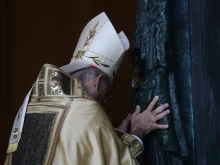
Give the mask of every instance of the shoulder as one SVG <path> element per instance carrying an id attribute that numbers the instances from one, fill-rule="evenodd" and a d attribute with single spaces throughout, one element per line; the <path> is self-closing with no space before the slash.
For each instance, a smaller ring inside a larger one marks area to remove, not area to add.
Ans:
<path id="1" fill-rule="evenodd" d="M 79 116 L 83 116 L 84 118 L 88 118 L 92 117 L 98 119 L 101 117 L 108 118 L 105 112 L 105 111 L 101 105 L 96 101 L 91 99 L 79 98 L 75 98 L 70 105 L 70 110 L 69 115 Z"/>
<path id="2" fill-rule="evenodd" d="M 94 133 L 100 130 L 113 130 L 113 128 L 109 119 L 103 108 L 97 101 L 88 99 L 80 98 L 75 98 L 70 105 L 69 111 L 64 121 L 62 128 L 62 130 L 68 133 L 72 132 L 75 134 L 74 136 L 80 135 L 81 134 Z"/>
<path id="3" fill-rule="evenodd" d="M 103 110 L 103 108 L 96 100 L 85 98 L 75 98 L 70 105 L 71 108 L 75 113 L 80 114 L 89 113 L 93 113 L 100 110 Z"/>

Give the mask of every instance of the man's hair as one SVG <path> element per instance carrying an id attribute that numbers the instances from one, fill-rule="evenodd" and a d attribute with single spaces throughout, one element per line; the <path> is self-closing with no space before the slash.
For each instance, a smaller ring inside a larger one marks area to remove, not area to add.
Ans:
<path id="1" fill-rule="evenodd" d="M 103 79 L 105 83 L 109 86 L 111 83 L 109 77 L 104 73 L 100 70 L 96 68 L 84 68 L 86 69 L 82 69 L 71 73 L 72 77 L 74 77 L 78 79 L 84 84 L 90 80 L 94 78 L 100 76 L 98 75 L 103 75 Z"/>

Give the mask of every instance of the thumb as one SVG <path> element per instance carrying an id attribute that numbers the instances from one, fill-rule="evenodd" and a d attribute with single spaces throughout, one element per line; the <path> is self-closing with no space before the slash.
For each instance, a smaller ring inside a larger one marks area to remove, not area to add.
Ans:
<path id="1" fill-rule="evenodd" d="M 139 115 L 141 110 L 139 104 L 137 107 L 136 105 L 136 109 L 135 112 L 131 115 L 134 117 L 138 115 L 138 113 Z"/>
<path id="2" fill-rule="evenodd" d="M 129 113 L 127 117 L 124 119 L 129 122 L 130 122 L 131 118 L 131 114 Z"/>

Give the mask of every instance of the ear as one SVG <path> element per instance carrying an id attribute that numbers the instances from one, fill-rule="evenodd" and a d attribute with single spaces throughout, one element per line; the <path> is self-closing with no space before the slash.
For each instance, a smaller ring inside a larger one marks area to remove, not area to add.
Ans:
<path id="1" fill-rule="evenodd" d="M 103 79 L 103 75 L 101 74 L 96 78 L 95 85 L 96 89 L 99 90 L 101 85 L 101 83 Z"/>

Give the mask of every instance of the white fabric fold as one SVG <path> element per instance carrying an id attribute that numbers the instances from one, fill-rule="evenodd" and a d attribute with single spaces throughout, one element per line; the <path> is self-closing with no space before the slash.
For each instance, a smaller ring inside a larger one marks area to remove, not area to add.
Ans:
<path id="1" fill-rule="evenodd" d="M 28 103 L 31 93 L 33 86 L 26 96 L 18 112 L 14 121 L 13 127 L 11 133 L 9 142 L 9 146 L 11 144 L 17 143 L 16 147 L 17 146 L 18 146 L 19 141 L 20 141 L 23 128 L 25 116 Z M 16 148 L 10 149 L 11 150 L 7 152 L 12 152 L 16 151 L 17 147 Z"/>
<path id="2" fill-rule="evenodd" d="M 121 31 L 118 35 L 119 38 L 122 44 L 125 51 L 127 51 L 129 49 L 130 45 L 129 41 L 127 37 L 123 31 Z"/>

